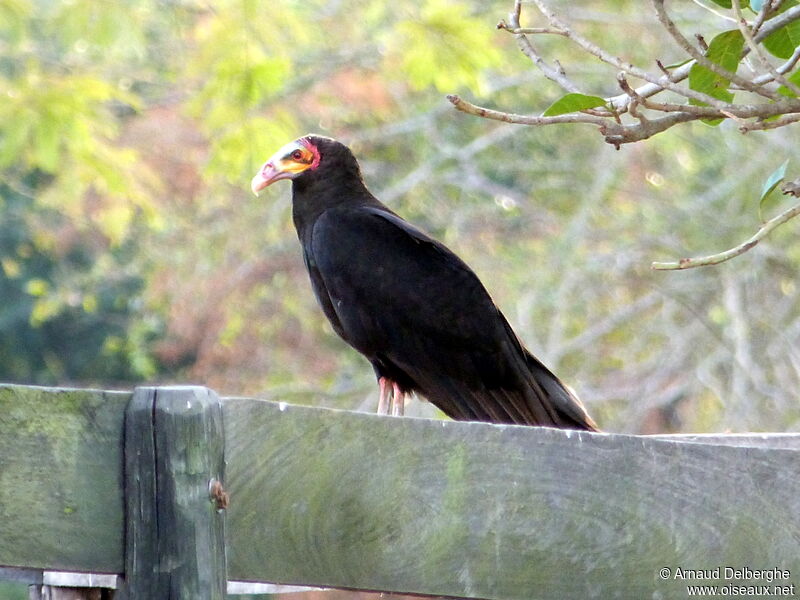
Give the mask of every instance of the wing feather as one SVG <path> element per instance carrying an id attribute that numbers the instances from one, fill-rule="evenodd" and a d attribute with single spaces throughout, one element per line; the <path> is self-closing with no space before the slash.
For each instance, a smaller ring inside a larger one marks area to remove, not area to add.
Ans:
<path id="1" fill-rule="evenodd" d="M 474 272 L 450 250 L 386 209 L 371 206 L 329 208 L 317 219 L 305 248 L 316 293 L 339 335 L 371 361 L 377 372 L 399 379 L 404 387 L 418 391 L 452 418 L 512 423 L 590 427 L 579 424 L 584 409 L 556 377 L 526 351 Z"/>

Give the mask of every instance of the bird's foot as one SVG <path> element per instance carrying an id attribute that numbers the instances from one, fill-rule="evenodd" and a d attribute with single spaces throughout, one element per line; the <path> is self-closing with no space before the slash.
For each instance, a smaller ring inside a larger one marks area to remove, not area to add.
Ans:
<path id="1" fill-rule="evenodd" d="M 405 395 L 396 382 L 392 382 L 393 394 L 391 404 L 391 414 L 394 416 L 404 416 L 404 407 Z"/>
<path id="2" fill-rule="evenodd" d="M 402 391 L 397 383 L 385 377 L 379 377 L 379 384 L 380 393 L 377 414 L 382 415 L 403 416 L 404 412 L 404 405 L 405 393 Z"/>
<path id="3" fill-rule="evenodd" d="M 392 382 L 385 377 L 380 377 L 378 381 L 380 393 L 378 406 L 377 410 L 377 414 L 382 415 L 390 415 L 390 397 L 391 384 Z"/>

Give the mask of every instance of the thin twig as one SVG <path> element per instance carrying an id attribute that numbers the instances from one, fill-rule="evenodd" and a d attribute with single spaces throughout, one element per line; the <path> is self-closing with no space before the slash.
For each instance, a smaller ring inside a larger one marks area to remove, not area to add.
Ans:
<path id="1" fill-rule="evenodd" d="M 642 107 L 668 113 L 665 117 L 654 119 L 642 119 L 636 124 L 625 124 L 614 122 L 603 116 L 581 113 L 573 113 L 549 117 L 516 114 L 490 109 L 473 104 L 456 95 L 448 95 L 447 99 L 461 112 L 492 120 L 525 125 L 542 125 L 572 123 L 584 123 L 598 126 L 606 142 L 618 148 L 623 144 L 647 139 L 679 123 L 702 119 L 733 118 L 740 120 L 751 118 L 765 119 L 769 117 L 780 115 L 785 115 L 774 121 L 762 121 L 741 124 L 740 130 L 770 129 L 782 126 L 800 120 L 800 107 L 794 99 L 785 99 L 779 102 L 749 105 L 726 105 L 727 108 L 718 109 L 714 107 L 658 103 L 644 98 L 640 100 Z"/>
<path id="2" fill-rule="evenodd" d="M 643 103 L 645 107 L 663 112 L 673 112 L 677 111 L 688 112 L 697 116 L 697 118 L 711 119 L 725 117 L 731 118 L 734 116 L 740 119 L 758 118 L 763 119 L 780 115 L 792 114 L 800 112 L 800 102 L 795 99 L 783 97 L 779 101 L 770 103 L 744 104 L 732 104 L 722 109 L 710 107 L 658 102 L 647 100 Z"/>
<path id="3" fill-rule="evenodd" d="M 682 259 L 676 262 L 653 262 L 650 267 L 655 270 L 680 270 L 697 267 L 718 264 L 740 255 L 754 247 L 777 227 L 800 215 L 800 204 L 797 204 L 768 221 L 749 239 L 735 247 L 720 253 L 702 257 Z"/>
<path id="4" fill-rule="evenodd" d="M 771 19 L 767 20 L 757 33 L 753 36 L 754 41 L 758 43 L 776 31 L 782 28 L 792 22 L 800 19 L 800 5 L 791 8 Z"/>
<path id="5" fill-rule="evenodd" d="M 775 71 L 781 74 L 785 74 L 794 68 L 800 58 L 800 46 L 795 48 L 795 49 L 791 57 L 783 64 L 775 68 Z M 765 73 L 753 79 L 753 83 L 760 85 L 768 83 L 774 80 L 774 76 L 770 73 Z"/>
<path id="6" fill-rule="evenodd" d="M 674 83 L 678 83 L 688 77 L 689 72 L 695 61 L 691 61 L 686 64 L 682 65 L 670 72 L 668 70 L 663 77 Z M 636 95 L 643 98 L 649 98 L 665 90 L 664 86 L 658 83 L 647 83 L 635 89 Z M 606 99 L 607 103 L 619 111 L 624 111 L 630 98 L 627 94 L 623 94 Z"/>
<path id="7" fill-rule="evenodd" d="M 780 99 L 780 95 L 755 84 L 751 81 L 732 72 L 715 63 L 699 52 L 680 31 L 668 15 L 665 8 L 665 0 L 653 0 L 653 4 L 660 22 L 678 46 L 688 53 L 697 63 L 726 79 L 737 84 L 742 88 L 772 100 Z"/>
<path id="8" fill-rule="evenodd" d="M 636 124 L 622 125 L 608 121 L 599 129 L 606 142 L 612 144 L 618 149 L 621 144 L 637 142 L 651 137 L 679 123 L 695 120 L 700 118 L 688 112 L 675 112 L 659 118 L 642 120 Z"/>
<path id="9" fill-rule="evenodd" d="M 740 126 L 739 129 L 742 133 L 746 133 L 750 131 L 761 130 L 769 130 L 779 128 L 800 121 L 800 114 L 786 114 L 779 118 L 771 121 L 763 120 L 752 122 L 750 122 Z"/>
<path id="10" fill-rule="evenodd" d="M 771 2 L 767 0 L 763 5 L 751 27 L 751 31 L 753 35 L 756 35 L 763 24 L 770 13 Z M 777 7 L 774 9 L 777 10 Z"/>
<path id="11" fill-rule="evenodd" d="M 617 57 L 607 52 L 595 44 L 574 31 L 562 21 L 557 16 L 543 0 L 531 0 L 547 19 L 550 25 L 564 31 L 568 39 L 576 44 L 589 54 L 614 67 L 636 77 L 655 84 L 688 98 L 705 103 L 720 109 L 728 108 L 725 103 L 709 95 L 676 85 L 665 76 L 657 76 Z"/>
<path id="12" fill-rule="evenodd" d="M 447 99 L 461 112 L 493 120 L 516 124 L 531 125 L 541 125 L 571 123 L 586 123 L 601 126 L 607 124 L 607 119 L 599 116 L 577 113 L 548 117 L 515 114 L 490 109 L 478 106 L 467 101 L 456 95 L 448 95 Z"/>
<path id="13" fill-rule="evenodd" d="M 497 26 L 498 29 L 504 30 L 512 34 L 525 35 L 549 34 L 565 36 L 566 35 L 564 31 L 553 28 L 541 27 L 516 27 L 510 26 L 503 21 L 500 21 Z"/>
<path id="14" fill-rule="evenodd" d="M 730 21 L 735 22 L 735 19 L 725 14 L 720 12 L 714 8 L 708 6 L 704 4 L 698 0 L 692 0 L 695 4 L 721 18 Z"/>
<path id="15" fill-rule="evenodd" d="M 744 17 L 741 10 L 740 0 L 732 0 L 732 6 L 737 17 L 739 29 L 747 45 L 761 64 L 764 70 L 772 75 L 774 80 L 780 83 L 790 90 L 796 95 L 800 97 L 800 88 L 775 70 L 773 66 L 765 56 L 760 46 L 756 43 Z"/>
<path id="16" fill-rule="evenodd" d="M 760 73 L 753 79 L 745 78 L 712 62 L 684 37 L 666 13 L 665 0 L 652 0 L 662 26 L 691 58 L 684 64 L 671 70 L 659 65 L 663 74 L 659 76 L 643 70 L 607 52 L 576 32 L 550 9 L 546 0 L 527 0 L 537 6 L 547 21 L 547 27 L 523 28 L 519 25 L 523 0 L 516 0 L 508 21 L 502 21 L 499 26 L 515 35 L 519 47 L 547 77 L 570 93 L 581 93 L 577 85 L 566 76 L 557 60 L 548 65 L 523 31 L 537 33 L 556 33 L 565 37 L 586 52 L 619 69 L 618 81 L 623 93 L 606 99 L 606 106 L 550 117 L 518 114 L 477 106 L 457 96 L 447 97 L 458 110 L 475 116 L 508 123 L 530 125 L 544 125 L 566 123 L 584 123 L 597 126 L 605 141 L 619 148 L 624 144 L 646 139 L 679 123 L 702 119 L 730 119 L 736 121 L 741 132 L 776 128 L 800 121 L 800 98 L 784 96 L 764 86 L 773 81 L 785 81 L 782 75 L 793 69 L 800 60 L 800 47 L 796 49 L 791 58 L 768 74 Z M 686 79 L 695 64 L 700 64 L 728 80 L 734 89 L 743 89 L 762 96 L 771 101 L 751 104 L 733 104 L 678 84 Z M 744 24 L 743 38 L 749 36 L 749 44 L 742 49 L 742 58 L 753 52 L 758 55 L 757 40 L 800 17 L 800 11 L 789 10 L 776 17 L 767 19 L 776 10 L 774 2 L 760 12 L 754 24 L 763 24 L 755 36 Z M 692 103 L 658 102 L 650 99 L 663 91 L 672 91 L 684 97 L 697 101 Z M 628 75 L 649 82 L 634 89 L 628 81 Z M 625 123 L 621 117 L 628 112 L 637 122 Z M 663 113 L 661 117 L 653 117 L 650 112 Z"/>
<path id="17" fill-rule="evenodd" d="M 569 79 L 561 68 L 554 68 L 547 64 L 524 33 L 516 33 L 520 28 L 520 24 L 521 4 L 520 0 L 516 0 L 513 12 L 509 13 L 509 23 L 510 27 L 502 27 L 513 33 L 520 49 L 546 77 L 560 86 L 569 93 L 580 93 L 579 87 Z M 559 29 L 561 36 L 567 34 Z M 505 25 L 502 21 L 501 24 Z"/>

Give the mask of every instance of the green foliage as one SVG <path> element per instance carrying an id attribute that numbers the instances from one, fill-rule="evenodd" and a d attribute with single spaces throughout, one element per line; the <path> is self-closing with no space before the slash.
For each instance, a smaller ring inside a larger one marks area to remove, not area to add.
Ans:
<path id="1" fill-rule="evenodd" d="M 114 136 L 116 129 L 115 120 L 103 115 L 110 101 L 136 103 L 134 98 L 103 81 L 87 76 L 53 75 L 30 68 L 25 76 L 12 80 L 0 80 L 0 84 L 7 98 L 0 106 L 0 119 L 3 135 L 0 144 L 0 169 L 22 160 L 27 169 L 38 169 L 46 173 L 55 173 L 67 156 L 92 155 L 94 142 L 99 138 Z"/>
<path id="2" fill-rule="evenodd" d="M 124 379 L 134 380 L 152 375 L 152 366 L 130 360 L 138 350 L 124 345 L 114 346 L 111 341 L 126 339 L 125 322 L 133 313 L 129 300 L 141 287 L 142 281 L 138 276 L 119 274 L 102 282 L 90 282 L 86 279 L 92 267 L 88 260 L 91 249 L 79 244 L 71 246 L 63 256 L 36 247 L 33 232 L 25 220 L 32 208 L 32 200 L 0 185 L 0 296 L 3 300 L 0 322 L 0 380 L 23 381 L 51 384 L 66 380 L 109 381 Z M 62 288 L 61 275 L 70 273 L 71 284 Z"/>
<path id="3" fill-rule="evenodd" d="M 569 93 L 559 99 L 544 111 L 543 116 L 555 116 L 603 106 L 607 103 L 604 98 L 576 93 Z"/>
<path id="4" fill-rule="evenodd" d="M 800 21 L 793 21 L 771 34 L 763 40 L 763 44 L 766 49 L 775 56 L 783 59 L 787 59 L 791 57 L 796 47 L 800 46 Z M 790 8 L 798 5 L 797 0 L 784 0 L 777 14 L 783 13 Z"/>
<path id="5" fill-rule="evenodd" d="M 732 8 L 732 0 L 711 0 L 716 4 L 725 8 Z M 743 9 L 750 6 L 749 0 L 741 0 L 740 5 Z"/>
<path id="6" fill-rule="evenodd" d="M 800 86 L 800 70 L 798 70 L 793 73 L 787 78 L 790 82 L 796 85 Z M 778 89 L 778 93 L 787 96 L 793 97 L 796 95 L 792 91 L 785 86 L 781 85 Z"/>
<path id="7" fill-rule="evenodd" d="M 764 221 L 762 211 L 765 201 L 780 183 L 784 180 L 786 172 L 790 159 L 787 158 L 777 169 L 770 174 L 763 184 L 759 200 L 759 218 Z"/>
<path id="8" fill-rule="evenodd" d="M 752 232 L 752 202 L 764 177 L 797 141 L 790 132 L 741 137 L 734 131 L 665 133 L 627 153 L 606 149 L 581 127 L 532 130 L 472 119 L 452 111 L 442 94 L 462 92 L 479 102 L 531 112 L 557 98 L 509 36 L 493 27 L 513 1 L 225 0 L 210 3 L 137 1 L 110 5 L 91 0 L 0 0 L 0 380 L 118 385 L 156 378 L 211 384 L 224 393 L 268 393 L 282 400 L 368 407 L 375 382 L 367 364 L 334 335 L 315 305 L 292 230 L 288 184 L 278 183 L 255 200 L 247 188 L 254 170 L 281 144 L 312 130 L 348 141 L 359 157 L 368 186 L 394 209 L 446 242 L 474 267 L 526 342 L 584 395 L 605 426 L 637 429 L 646 406 L 666 406 L 676 388 L 685 400 L 684 428 L 742 427 L 731 387 L 739 372 L 726 352 L 743 345 L 731 337 L 742 319 L 751 324 L 756 383 L 738 388 L 751 406 L 770 406 L 763 423 L 787 422 L 795 399 L 789 392 L 781 411 L 764 389 L 796 389 L 791 352 L 774 334 L 760 307 L 779 306 L 788 320 L 795 313 L 799 248 L 788 232 L 779 240 L 787 255 L 735 278 L 710 273 L 663 279 L 641 267 L 653 259 L 737 243 Z M 586 3 L 585 35 L 639 64 L 669 54 L 653 30 L 632 45 L 606 17 L 607 0 Z M 596 75 L 597 91 L 607 78 L 558 35 L 535 38 L 572 68 Z M 742 38 L 730 31 L 713 40 L 708 58 L 734 71 Z M 731 93 L 726 79 L 695 67 L 690 83 L 720 99 Z M 546 114 L 603 106 L 602 98 L 561 98 Z M 645 22 L 639 2 L 614 1 L 613 20 Z M 720 300 L 734 283 L 747 292 L 744 317 Z M 651 295 L 657 299 L 634 315 L 619 312 Z"/>
<path id="9" fill-rule="evenodd" d="M 2 32 L 1 38 L 16 47 L 25 37 L 28 32 L 29 19 L 33 8 L 31 0 L 0 0 L 0 32 Z"/>
<path id="10" fill-rule="evenodd" d="M 705 56 L 712 62 L 724 68 L 734 74 L 740 61 L 744 42 L 741 32 L 737 29 L 724 32 L 714 37 L 708 46 Z M 690 88 L 726 102 L 732 102 L 734 97 L 733 93 L 729 91 L 730 80 L 699 64 L 693 64 L 689 74 L 689 84 Z M 711 125 L 718 125 L 723 119 L 710 119 L 703 121 Z M 706 105 L 691 98 L 690 103 L 696 105 Z"/>
<path id="11" fill-rule="evenodd" d="M 483 74 L 486 69 L 500 64 L 501 55 L 491 43 L 490 30 L 486 22 L 470 17 L 466 3 L 441 0 L 427 0 L 414 16 L 397 24 L 395 32 L 388 41 L 390 54 L 395 56 L 401 67 L 400 73 L 407 77 L 410 84 L 417 90 L 432 87 L 443 93 L 467 89 L 479 91 L 483 89 Z"/>
<path id="12" fill-rule="evenodd" d="M 724 32 L 719 34 L 712 39 L 705 55 L 707 59 L 731 72 L 735 72 L 741 57 L 744 41 L 741 33 L 738 29 Z M 731 102 L 735 95 L 728 90 L 730 80 L 699 64 L 694 64 L 691 69 L 689 75 L 689 84 L 691 89 L 704 93 L 726 102 Z"/>

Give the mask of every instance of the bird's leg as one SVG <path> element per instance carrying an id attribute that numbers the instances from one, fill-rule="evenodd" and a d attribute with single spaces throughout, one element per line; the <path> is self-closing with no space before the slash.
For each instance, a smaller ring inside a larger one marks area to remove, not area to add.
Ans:
<path id="1" fill-rule="evenodd" d="M 382 415 L 389 415 L 390 411 L 390 404 L 389 395 L 390 391 L 389 387 L 390 381 L 385 377 L 380 377 L 378 381 L 380 392 L 379 402 L 377 410 L 377 414 Z"/>
<path id="2" fill-rule="evenodd" d="M 394 416 L 404 416 L 404 393 L 396 382 L 392 381 L 392 387 L 393 391 L 391 407 L 391 414 Z"/>

